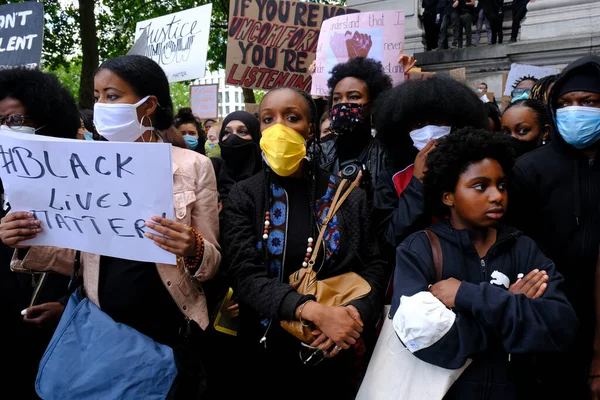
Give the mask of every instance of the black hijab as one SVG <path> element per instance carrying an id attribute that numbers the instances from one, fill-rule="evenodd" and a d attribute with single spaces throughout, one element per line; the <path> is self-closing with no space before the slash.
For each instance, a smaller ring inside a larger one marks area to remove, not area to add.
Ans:
<path id="1" fill-rule="evenodd" d="M 252 176 L 261 170 L 262 166 L 262 161 L 260 148 L 259 144 L 260 140 L 260 125 L 259 121 L 254 115 L 244 111 L 235 111 L 227 116 L 223 122 L 219 136 L 219 142 L 221 150 L 221 157 L 225 162 L 224 167 L 226 172 L 233 181 L 238 182 Z M 232 121 L 242 121 L 246 127 L 253 140 L 246 140 L 234 135 L 229 136 L 226 140 L 223 140 L 226 126 Z"/>

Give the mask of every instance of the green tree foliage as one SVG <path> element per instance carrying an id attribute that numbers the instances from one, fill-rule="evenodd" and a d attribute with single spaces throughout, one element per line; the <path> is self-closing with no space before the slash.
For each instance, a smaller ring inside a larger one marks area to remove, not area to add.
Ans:
<path id="1" fill-rule="evenodd" d="M 113 57 L 126 54 L 134 43 L 135 29 L 137 22 L 180 11 L 210 3 L 210 0 L 96 0 L 95 5 L 95 13 L 98 42 L 98 52 L 100 61 Z M 81 46 L 79 20 L 79 4 L 77 0 L 43 0 L 45 15 L 45 24 L 42 66 L 45 70 L 55 72 L 72 91 L 77 99 L 79 84 L 75 76 L 80 75 L 83 58 L 91 55 L 82 53 Z M 209 38 L 208 67 L 212 72 L 225 67 L 227 48 L 227 30 L 229 11 L 229 0 L 213 0 L 211 27 Z M 177 107 L 188 105 L 189 101 L 188 82 L 171 85 Z M 346 0 L 318 0 L 317 3 L 345 5 Z M 255 90 L 255 96 L 257 103 L 262 98 L 262 94 Z M 7 4 L 9 0 L 0 0 L 0 5 Z M 244 92 L 250 99 L 249 90 Z"/>

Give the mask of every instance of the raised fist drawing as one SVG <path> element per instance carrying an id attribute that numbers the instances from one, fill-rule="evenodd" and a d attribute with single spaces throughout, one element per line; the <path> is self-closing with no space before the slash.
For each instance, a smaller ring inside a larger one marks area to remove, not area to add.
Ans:
<path id="1" fill-rule="evenodd" d="M 345 62 L 348 60 L 348 50 L 346 46 L 346 37 L 349 33 L 344 34 L 336 32 L 330 38 L 330 46 L 335 56 L 338 63 Z"/>
<path id="2" fill-rule="evenodd" d="M 350 32 L 346 32 L 346 44 L 348 56 L 349 58 L 362 57 L 367 57 L 372 45 L 371 35 L 359 33 L 360 32 L 355 31 L 353 35 L 349 37 Z"/>

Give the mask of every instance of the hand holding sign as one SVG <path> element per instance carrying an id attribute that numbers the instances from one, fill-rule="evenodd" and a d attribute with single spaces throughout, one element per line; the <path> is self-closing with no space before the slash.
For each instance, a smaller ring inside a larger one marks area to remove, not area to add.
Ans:
<path id="1" fill-rule="evenodd" d="M 404 73 L 408 73 L 415 66 L 417 61 L 416 60 L 413 56 L 409 56 L 405 54 L 401 54 L 398 60 L 398 63 L 402 65 Z"/>
<path id="2" fill-rule="evenodd" d="M 372 46 L 372 42 L 371 35 L 365 34 L 355 31 L 353 35 L 349 39 L 348 37 L 350 32 L 346 32 L 346 45 L 349 58 L 364 57 L 368 57 L 369 52 Z"/>
<path id="3" fill-rule="evenodd" d="M 162 236 L 146 232 L 145 236 L 154 241 L 162 249 L 181 257 L 186 257 L 195 256 L 196 252 L 196 243 L 195 236 L 191 228 L 181 223 L 175 222 L 169 219 L 155 216 L 151 218 L 154 222 L 146 221 L 145 225 L 164 236 Z"/>
<path id="4" fill-rule="evenodd" d="M 0 240 L 9 247 L 16 248 L 27 248 L 30 247 L 18 244 L 23 241 L 35 238 L 37 234 L 43 232 L 40 227 L 41 221 L 34 219 L 33 213 L 27 212 L 14 212 L 8 214 L 1 220 L 0 227 Z"/>

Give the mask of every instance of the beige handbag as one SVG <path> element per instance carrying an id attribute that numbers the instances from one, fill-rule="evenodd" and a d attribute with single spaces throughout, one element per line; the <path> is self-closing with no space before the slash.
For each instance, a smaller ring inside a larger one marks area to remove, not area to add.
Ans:
<path id="1" fill-rule="evenodd" d="M 289 282 L 300 294 L 311 295 L 315 296 L 319 304 L 327 306 L 344 306 L 354 300 L 367 296 L 371 290 L 369 283 L 355 272 L 349 272 L 322 280 L 317 280 L 317 273 L 313 269 L 327 225 L 345 200 L 356 186 L 352 183 L 342 196 L 343 189 L 348 180 L 344 179 L 339 185 L 329 208 L 329 212 L 325 217 L 321 225 L 318 238 L 310 260 L 307 267 L 301 269 L 290 275 Z M 281 326 L 287 331 L 305 343 L 310 343 L 314 341 L 312 333 L 315 327 L 311 324 L 304 324 L 299 321 L 280 321 Z"/>

